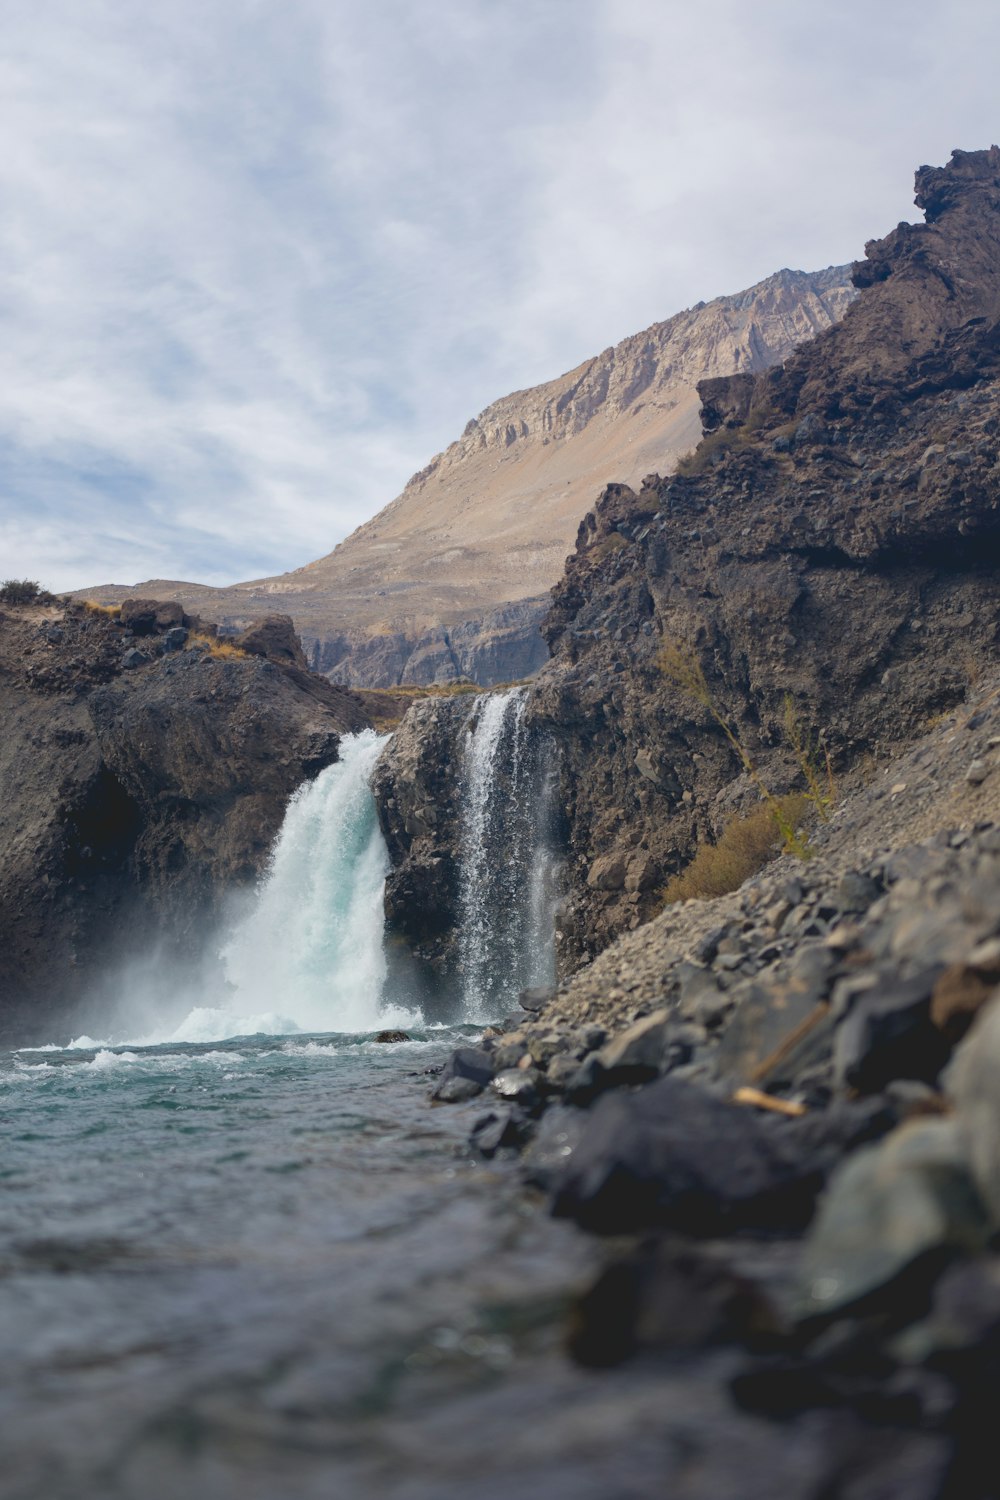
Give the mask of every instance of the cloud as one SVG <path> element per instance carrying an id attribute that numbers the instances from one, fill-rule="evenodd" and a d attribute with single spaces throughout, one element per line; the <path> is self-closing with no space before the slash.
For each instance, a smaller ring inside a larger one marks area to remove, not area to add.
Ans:
<path id="1" fill-rule="evenodd" d="M 816 9 L 786 0 L 717 0 L 710 23 L 674 0 L 550 0 L 542 7 L 482 0 L 291 1 L 279 7 L 252 0 L 176 1 L 157 10 L 120 0 L 14 2 L 6 8 L 0 75 L 0 475 L 0 573 L 37 576 L 54 588 L 166 575 L 219 583 L 294 567 L 324 552 L 384 503 L 490 399 L 568 369 L 589 353 L 693 301 L 747 285 L 785 263 L 811 268 L 858 254 L 865 239 L 909 214 L 913 167 L 990 141 L 1000 16 L 971 0 Z"/>

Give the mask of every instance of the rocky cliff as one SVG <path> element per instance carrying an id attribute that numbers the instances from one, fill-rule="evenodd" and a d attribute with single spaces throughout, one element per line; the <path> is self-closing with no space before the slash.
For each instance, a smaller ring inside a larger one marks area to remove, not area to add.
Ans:
<path id="1" fill-rule="evenodd" d="M 799 770 L 785 727 L 788 705 L 802 733 L 820 738 L 842 778 L 919 732 L 928 720 L 960 703 L 995 654 L 1000 620 L 1000 299 L 1000 151 L 956 154 L 948 168 L 917 173 L 918 202 L 928 218 L 869 245 L 853 276 L 862 293 L 843 319 L 771 372 L 709 381 L 700 387 L 709 436 L 676 476 L 608 486 L 583 524 L 544 628 L 554 655 L 531 691 L 528 714 L 559 745 L 566 838 L 566 895 L 560 918 L 561 963 L 568 971 L 656 910 L 664 880 L 759 794 L 713 712 L 663 671 L 664 647 L 702 672 L 712 705 L 743 746 L 763 781 L 778 792 L 800 784 Z"/>
<path id="2" fill-rule="evenodd" d="M 131 591 L 180 602 L 211 619 L 237 626 L 278 602 L 295 620 L 315 670 L 360 686 L 423 684 L 465 676 L 486 685 L 521 678 L 536 670 L 547 657 L 538 627 L 580 521 L 601 485 L 612 479 L 636 484 L 652 467 L 665 474 L 698 441 L 698 379 L 761 369 L 784 359 L 797 345 L 840 319 L 853 294 L 844 267 L 812 274 L 783 270 L 748 291 L 699 305 L 621 342 L 552 382 L 502 398 L 468 423 L 463 435 L 410 481 L 402 495 L 327 556 L 291 573 L 219 590 L 159 580 L 128 590 L 110 587 L 86 591 L 87 596 L 115 602 Z"/>
<path id="3" fill-rule="evenodd" d="M 563 935 L 568 962 L 594 952 L 624 926 L 634 926 L 654 908 L 656 887 L 755 792 L 714 718 L 661 671 L 664 644 L 691 655 L 702 669 L 713 698 L 775 790 L 795 785 L 796 769 L 782 725 L 789 698 L 800 723 L 823 740 L 841 771 L 916 733 L 929 718 L 959 703 L 996 651 L 1000 601 L 996 564 L 1000 551 L 1000 151 L 956 154 L 948 168 L 917 172 L 917 201 L 928 217 L 869 245 L 853 276 L 862 293 L 841 322 L 792 356 L 780 371 L 701 385 L 708 435 L 684 473 L 633 488 L 611 486 L 583 525 L 545 628 L 555 659 L 539 679 L 532 712 L 562 740 L 569 825 L 569 890 Z M 629 889 L 637 862 L 649 873 L 648 890 Z"/>
<path id="4" fill-rule="evenodd" d="M 180 972 L 224 893 L 258 874 L 295 786 L 336 759 L 340 734 L 365 726 L 358 702 L 290 660 L 289 628 L 278 621 L 248 637 L 245 649 L 219 645 L 178 607 L 132 601 L 118 616 L 71 605 L 7 607 L 0 614 L 0 768 L 4 789 L 0 818 L 0 1035 L 7 1041 L 51 1040 L 51 1027 L 89 993 L 111 955 L 122 961 L 144 954 L 154 942 Z"/>

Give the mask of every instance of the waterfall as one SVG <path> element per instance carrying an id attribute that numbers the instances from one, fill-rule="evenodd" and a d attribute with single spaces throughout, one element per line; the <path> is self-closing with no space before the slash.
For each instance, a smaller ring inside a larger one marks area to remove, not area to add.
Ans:
<path id="1" fill-rule="evenodd" d="M 525 725 L 526 689 L 519 688 L 479 698 L 466 721 L 460 789 L 459 906 L 458 959 L 464 1014 L 468 1020 L 494 1019 L 515 1007 L 521 988 L 550 983 L 554 975 L 553 922 L 557 866 L 549 834 L 554 783 L 540 746 Z"/>
<path id="2" fill-rule="evenodd" d="M 279 1010 L 304 1031 L 360 1031 L 377 1025 L 385 978 L 383 892 L 388 860 L 369 785 L 370 775 L 388 738 L 370 730 L 341 739 L 339 760 L 293 796 L 254 907 L 222 953 L 228 977 L 237 989 L 233 1004 Z"/>
<path id="3" fill-rule="evenodd" d="M 254 1033 L 365 1031 L 384 1023 L 383 996 L 385 977 L 383 890 L 389 862 L 369 785 L 371 771 L 389 737 L 368 730 L 341 738 L 339 759 L 295 793 L 253 902 L 221 952 L 231 990 L 223 1007 L 195 1007 L 169 1040 L 201 1041 Z"/>

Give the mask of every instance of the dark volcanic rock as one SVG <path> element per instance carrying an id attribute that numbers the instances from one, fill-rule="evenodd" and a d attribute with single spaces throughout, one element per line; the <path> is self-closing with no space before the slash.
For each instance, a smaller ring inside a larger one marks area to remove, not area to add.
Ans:
<path id="1" fill-rule="evenodd" d="M 480 1048 L 460 1047 L 449 1056 L 432 1094 L 432 1098 L 441 1102 L 461 1102 L 482 1092 L 494 1077 L 495 1065 L 490 1053 Z"/>
<path id="2" fill-rule="evenodd" d="M 226 889 L 255 879 L 281 823 L 288 798 L 299 784 L 336 758 L 340 733 L 363 727 L 365 721 L 352 697 L 305 673 L 293 674 L 257 658 L 221 660 L 183 650 L 152 658 L 141 669 L 122 673 L 122 623 L 104 614 L 72 605 L 61 612 L 57 635 L 48 611 L 10 611 L 0 621 L 0 710 L 4 722 L 0 766 L 5 793 L 0 813 L 0 1034 L 14 1042 L 51 1038 L 52 1027 L 88 992 L 106 961 L 113 941 L 117 957 L 127 957 L 154 940 L 161 943 L 164 963 L 186 960 Z M 130 629 L 141 623 L 143 646 L 155 646 L 153 631 L 175 629 L 175 609 L 134 600 Z"/>
<path id="3" fill-rule="evenodd" d="M 931 969 L 906 980 L 887 976 L 868 993 L 860 995 L 837 1031 L 834 1052 L 834 1081 L 864 1092 L 876 1092 L 893 1080 L 902 1078 L 933 1082 L 950 1056 L 950 1046 L 941 1030 L 931 1021 L 931 998 L 941 969 Z"/>
<path id="4" fill-rule="evenodd" d="M 727 1232 L 740 1227 L 798 1228 L 808 1222 L 816 1196 L 826 1176 L 847 1151 L 889 1129 L 895 1117 L 881 1108 L 844 1108 L 794 1121 L 780 1121 L 739 1107 L 686 1082 L 668 1077 L 635 1092 L 621 1091 L 603 1096 L 591 1110 L 587 1125 L 554 1184 L 553 1210 L 601 1233 L 659 1225 L 697 1234 Z"/>
<path id="5" fill-rule="evenodd" d="M 548 729 L 561 750 L 561 794 L 568 822 L 568 895 L 559 915 L 564 973 L 651 914 L 657 890 L 623 876 L 629 862 L 641 858 L 665 877 L 757 794 L 714 718 L 663 675 L 658 663 L 664 641 L 695 653 L 719 709 L 736 728 L 766 782 L 784 791 L 798 775 L 781 730 L 787 695 L 841 767 L 917 732 L 931 717 L 956 704 L 996 650 L 1000 596 L 1000 150 L 957 156 L 943 171 L 920 169 L 917 201 L 935 205 L 932 223 L 902 227 L 869 248 L 855 278 L 864 289 L 840 324 L 795 352 L 780 370 L 702 386 L 709 437 L 682 472 L 666 480 L 651 475 L 639 492 L 611 484 L 583 523 L 544 629 L 554 656 L 533 687 L 527 713 Z M 873 892 L 855 886 L 844 899 L 860 911 Z"/>
<path id="6" fill-rule="evenodd" d="M 284 614 L 273 614 L 265 617 L 236 637 L 236 645 L 249 654 L 261 656 L 273 661 L 307 670 L 308 664 L 291 617 Z"/>

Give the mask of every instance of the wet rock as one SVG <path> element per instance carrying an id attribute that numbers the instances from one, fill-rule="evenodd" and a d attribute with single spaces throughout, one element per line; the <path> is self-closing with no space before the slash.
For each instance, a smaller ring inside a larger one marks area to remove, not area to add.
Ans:
<path id="1" fill-rule="evenodd" d="M 459 1102 L 474 1097 L 483 1091 L 492 1079 L 495 1069 L 495 1063 L 492 1055 L 483 1048 L 461 1047 L 454 1051 L 445 1064 L 438 1082 L 432 1094 L 432 1098 L 441 1102 Z"/>
<path id="2" fill-rule="evenodd" d="M 565 1045 L 565 1037 L 557 1033 L 540 1034 L 531 1036 L 528 1041 L 527 1051 L 533 1063 L 538 1067 L 544 1069 L 548 1067 L 551 1062 L 563 1049 Z"/>
<path id="3" fill-rule="evenodd" d="M 837 1031 L 834 1046 L 834 1075 L 837 1087 L 851 1087 L 864 1092 L 875 1092 L 896 1078 L 911 1078 L 933 1083 L 950 1055 L 950 1045 L 931 1019 L 931 996 L 942 969 L 934 967 L 905 980 L 887 972 L 876 985 L 857 998 Z"/>
<path id="4" fill-rule="evenodd" d="M 641 1350 L 693 1350 L 733 1342 L 763 1348 L 778 1335 L 780 1324 L 776 1311 L 761 1289 L 696 1243 L 664 1237 L 651 1241 L 607 1267 L 574 1307 L 569 1340 L 570 1353 L 581 1364 L 596 1367 L 614 1366 Z"/>
<path id="5" fill-rule="evenodd" d="M 527 1038 L 523 1033 L 517 1032 L 512 1033 L 508 1032 L 501 1035 L 491 1053 L 493 1060 L 495 1072 L 516 1067 L 527 1054 Z"/>
<path id="6" fill-rule="evenodd" d="M 987 1228 L 986 1217 L 969 1172 L 963 1134 L 957 1122 L 943 1119 L 909 1121 L 878 1145 L 859 1151 L 836 1172 L 824 1197 L 803 1256 L 797 1312 L 801 1319 L 825 1318 L 878 1301 L 879 1314 L 888 1319 L 913 1317 L 919 1312 L 929 1288 L 949 1258 L 962 1250 L 975 1250 L 983 1244 Z"/>
<path id="7" fill-rule="evenodd" d="M 399 1030 L 384 1030 L 377 1033 L 373 1038 L 374 1042 L 381 1044 L 390 1044 L 410 1041 L 410 1037 L 406 1032 Z"/>
<path id="8" fill-rule="evenodd" d="M 541 1075 L 531 1068 L 502 1069 L 492 1080 L 492 1089 L 499 1097 L 517 1104 L 528 1110 L 534 1109 L 540 1104 Z"/>
<path id="9" fill-rule="evenodd" d="M 433 1100 L 443 1103 L 462 1103 L 477 1097 L 483 1092 L 485 1086 L 469 1078 L 458 1076 L 451 1076 L 440 1081 L 434 1089 L 431 1096 Z"/>
<path id="10" fill-rule="evenodd" d="M 588 1116 L 581 1110 L 563 1103 L 551 1103 L 540 1119 L 536 1133 L 525 1153 L 523 1167 L 526 1181 L 533 1185 L 548 1190 L 564 1172 L 567 1164 L 587 1128 Z"/>
<path id="11" fill-rule="evenodd" d="M 470 1147 L 478 1154 L 490 1160 L 501 1149 L 520 1149 L 531 1134 L 533 1125 L 527 1114 L 515 1106 L 490 1111 L 475 1122 L 470 1135 Z"/>

